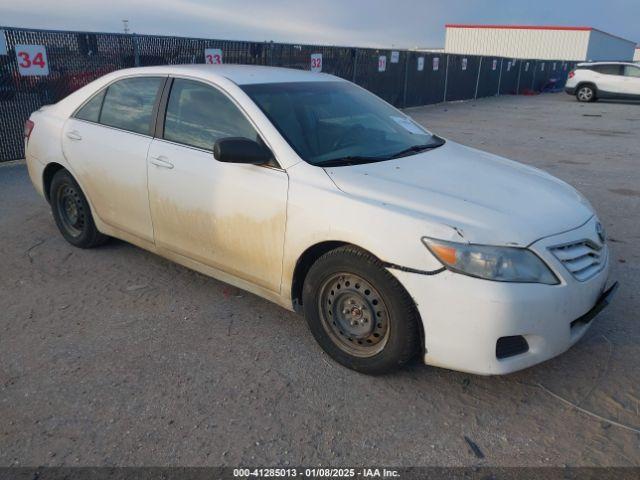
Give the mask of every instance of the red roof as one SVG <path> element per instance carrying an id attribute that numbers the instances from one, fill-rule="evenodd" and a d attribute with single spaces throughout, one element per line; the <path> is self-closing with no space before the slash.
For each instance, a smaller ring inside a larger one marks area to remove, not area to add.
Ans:
<path id="1" fill-rule="evenodd" d="M 477 28 L 500 29 L 522 29 L 545 30 L 557 30 L 580 31 L 590 31 L 595 29 L 593 27 L 581 26 L 544 26 L 522 25 L 498 25 L 476 24 L 446 24 L 445 28 Z"/>

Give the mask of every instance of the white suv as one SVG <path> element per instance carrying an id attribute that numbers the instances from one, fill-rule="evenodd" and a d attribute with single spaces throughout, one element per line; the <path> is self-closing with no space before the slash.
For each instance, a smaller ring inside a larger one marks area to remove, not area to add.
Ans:
<path id="1" fill-rule="evenodd" d="M 640 65 L 622 62 L 600 62 L 598 63 L 582 63 L 577 65 L 576 69 L 569 73 L 565 89 L 568 94 L 575 95 L 579 102 L 591 102 L 600 99 L 640 99 Z"/>

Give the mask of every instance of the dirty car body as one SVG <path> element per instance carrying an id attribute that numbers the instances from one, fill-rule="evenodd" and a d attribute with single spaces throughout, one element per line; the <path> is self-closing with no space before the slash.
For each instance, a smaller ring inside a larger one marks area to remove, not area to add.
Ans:
<path id="1" fill-rule="evenodd" d="M 557 356 L 579 340 L 613 292 L 608 287 L 609 258 L 604 231 L 590 204 L 572 187 L 542 171 L 441 139 L 414 123 L 409 117 L 353 84 L 330 75 L 266 67 L 185 65 L 128 69 L 106 75 L 60 101 L 33 114 L 28 123 L 26 157 L 32 183 L 67 222 L 76 220 L 83 204 L 68 198 L 76 183 L 91 212 L 75 229 L 93 221 L 99 234 L 116 237 L 282 305 L 319 318 L 314 335 L 335 359 L 362 372 L 375 373 L 405 362 L 409 353 L 383 361 L 386 349 L 415 347 L 427 364 L 480 374 L 505 374 Z M 55 191 L 51 188 L 62 170 L 74 179 Z M 419 336 L 398 347 L 396 336 Z M 396 327 L 410 321 L 418 322 L 413 330 Z M 320 264 L 333 268 L 331 275 L 318 270 Z M 400 305 L 394 294 L 409 300 Z M 362 293 L 351 284 L 363 283 Z M 211 111 L 220 112 L 212 124 Z"/>

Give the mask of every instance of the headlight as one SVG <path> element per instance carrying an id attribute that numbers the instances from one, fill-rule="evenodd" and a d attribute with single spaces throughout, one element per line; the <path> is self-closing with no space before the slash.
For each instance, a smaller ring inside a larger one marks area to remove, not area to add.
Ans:
<path id="1" fill-rule="evenodd" d="M 439 240 L 423 237 L 422 241 L 432 254 L 450 270 L 472 276 L 490 280 L 507 282 L 538 283 L 553 285 L 559 283 L 557 277 L 537 255 L 528 249 L 515 247 L 501 247 L 467 244 Z"/>

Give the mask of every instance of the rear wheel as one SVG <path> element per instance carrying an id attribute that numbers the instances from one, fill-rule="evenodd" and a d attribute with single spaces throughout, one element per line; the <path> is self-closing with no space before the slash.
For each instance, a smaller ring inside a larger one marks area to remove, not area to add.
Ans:
<path id="1" fill-rule="evenodd" d="M 595 93 L 595 89 L 590 85 L 581 85 L 576 92 L 576 97 L 578 101 L 583 102 L 590 102 L 595 101 L 596 97 Z"/>
<path id="2" fill-rule="evenodd" d="M 329 252 L 316 261 L 306 277 L 303 292 L 303 307 L 310 330 L 322 348 L 336 361 L 349 368 L 368 374 L 379 374 L 394 370 L 411 360 L 419 352 L 420 340 L 419 318 L 413 301 L 401 285 L 384 267 L 377 259 L 368 253 L 354 247 L 343 247 Z"/>
<path id="3" fill-rule="evenodd" d="M 81 248 L 91 248 L 102 244 L 109 239 L 97 230 L 91 212 L 89 205 L 80 187 L 71 174 L 63 169 L 56 172 L 51 182 L 49 195 L 53 216 L 57 226 L 65 239 L 74 246 Z"/>

